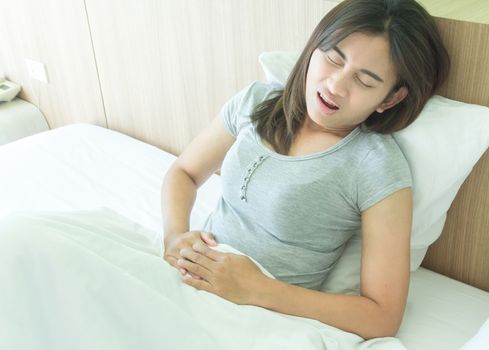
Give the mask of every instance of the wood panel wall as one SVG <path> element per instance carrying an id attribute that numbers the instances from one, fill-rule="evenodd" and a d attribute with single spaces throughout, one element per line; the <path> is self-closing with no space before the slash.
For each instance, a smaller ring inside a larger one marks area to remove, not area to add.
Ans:
<path id="1" fill-rule="evenodd" d="M 339 1 L 266 0 L 239 1 L 217 0 L 144 0 L 140 1 L 118 0 L 19 0 L 0 2 L 2 18 L 0 61 L 0 75 L 23 86 L 20 97 L 38 106 L 46 117 L 51 128 L 79 122 L 85 122 L 117 130 L 176 154 L 217 114 L 223 103 L 240 89 L 252 81 L 263 77 L 256 58 L 261 51 L 277 49 L 288 50 L 300 49 L 319 19 Z M 26 57 L 46 64 L 50 83 L 45 84 L 29 77 L 25 61 Z"/>
<path id="2" fill-rule="evenodd" d="M 237 91 L 252 80 L 264 78 L 256 60 L 261 51 L 278 49 L 285 50 L 299 50 L 320 18 L 341 0 L 249 0 L 245 1 L 229 0 L 144 0 L 140 1 L 118 0 L 19 0 L 0 2 L 2 18 L 0 61 L 0 75 L 21 84 L 24 88 L 21 97 L 39 106 L 52 128 L 76 122 L 86 122 L 111 128 L 123 132 L 176 154 L 188 143 L 219 110 L 223 103 Z M 462 2 L 435 0 L 419 0 L 430 12 L 443 17 L 456 17 L 478 21 L 489 20 L 489 3 L 485 0 L 470 0 Z M 25 57 L 46 63 L 50 82 L 46 85 L 30 78 L 25 63 Z"/>
<path id="3" fill-rule="evenodd" d="M 480 23 L 489 24 L 489 1 L 485 0 L 416 0 L 420 3 L 428 10 L 428 12 L 434 16 L 443 18 Z"/>
<path id="4" fill-rule="evenodd" d="M 176 154 L 180 153 L 193 137 L 216 115 L 226 100 L 254 80 L 262 78 L 262 73 L 258 63 L 258 55 L 263 51 L 279 49 L 284 50 L 300 50 L 319 19 L 337 3 L 336 1 L 258 0 L 253 1 L 193 0 L 150 0 L 140 1 L 86 0 L 105 104 L 108 127 L 130 135 Z"/>
<path id="5" fill-rule="evenodd" d="M 486 151 L 462 186 L 447 214 L 447 219 L 441 236 L 429 249 L 422 266 L 485 290 L 489 292 L 489 151 Z M 446 97 L 466 102 L 489 106 L 489 38 L 489 25 L 442 19 L 436 19 L 443 40 L 450 54 L 452 66 L 449 77 L 438 93 Z"/>
<path id="6" fill-rule="evenodd" d="M 103 105 L 89 29 L 83 0 L 45 0 L 41 1 L 31 0 L 17 0 L 15 1 L 0 1 L 1 26 L 0 35 L 0 75 L 21 85 L 22 89 L 20 97 L 38 106 L 45 116 L 51 128 L 78 122 L 84 122 L 106 127 Z M 25 61 L 27 58 L 46 64 L 50 84 L 46 84 L 30 78 Z"/>

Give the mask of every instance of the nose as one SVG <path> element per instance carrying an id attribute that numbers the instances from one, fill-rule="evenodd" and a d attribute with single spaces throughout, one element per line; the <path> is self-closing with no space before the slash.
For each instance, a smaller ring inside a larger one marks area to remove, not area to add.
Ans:
<path id="1" fill-rule="evenodd" d="M 332 94 L 340 97 L 344 97 L 347 95 L 348 91 L 348 86 L 347 79 L 345 75 L 338 71 L 333 74 L 328 78 L 326 83 L 327 87 Z"/>

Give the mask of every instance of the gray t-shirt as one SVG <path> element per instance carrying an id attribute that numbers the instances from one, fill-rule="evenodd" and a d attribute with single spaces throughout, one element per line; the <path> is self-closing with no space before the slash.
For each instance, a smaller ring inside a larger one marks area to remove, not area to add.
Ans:
<path id="1" fill-rule="evenodd" d="M 223 193 L 216 209 L 209 215 L 203 230 L 215 233 L 218 242 L 228 244 L 255 259 L 281 281 L 317 290 L 340 256 L 347 241 L 355 234 L 361 234 L 361 212 L 393 193 L 403 188 L 412 186 L 411 173 L 404 155 L 391 135 L 364 132 L 358 127 L 336 144 L 324 151 L 304 156 L 287 156 L 278 154 L 264 145 L 251 122 L 250 116 L 256 104 L 268 98 L 279 87 L 256 81 L 244 89 L 225 104 L 220 114 L 226 127 L 236 140 L 224 159 L 221 170 Z"/>

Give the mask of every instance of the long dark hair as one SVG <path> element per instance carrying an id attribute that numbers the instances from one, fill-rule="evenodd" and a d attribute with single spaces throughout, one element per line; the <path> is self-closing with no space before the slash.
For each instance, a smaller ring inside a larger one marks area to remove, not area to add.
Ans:
<path id="1" fill-rule="evenodd" d="M 257 105 L 251 118 L 259 135 L 273 146 L 276 151 L 282 154 L 287 154 L 296 134 L 300 128 L 307 113 L 305 94 L 306 88 L 306 76 L 310 59 L 314 50 L 318 48 L 325 51 L 333 47 L 352 33 L 359 32 L 375 35 L 385 35 L 390 45 L 391 58 L 397 71 L 398 79 L 392 93 L 404 85 L 408 90 L 408 96 L 398 104 L 380 114 L 375 111 L 362 123 L 362 129 L 380 133 L 391 133 L 405 128 L 415 120 L 428 100 L 443 82 L 448 74 L 450 62 L 448 54 L 442 42 L 433 19 L 423 7 L 414 0 L 345 0 L 327 13 L 314 30 L 292 71 L 283 90 L 279 90 L 269 99 Z"/>

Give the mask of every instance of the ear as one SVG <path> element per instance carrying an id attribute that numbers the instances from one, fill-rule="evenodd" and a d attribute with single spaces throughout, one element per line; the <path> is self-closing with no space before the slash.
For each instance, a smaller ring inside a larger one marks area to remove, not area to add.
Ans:
<path id="1" fill-rule="evenodd" d="M 381 113 L 386 110 L 393 107 L 402 101 L 408 94 L 408 89 L 404 86 L 402 86 L 395 92 L 389 96 L 377 107 L 376 112 Z"/>

